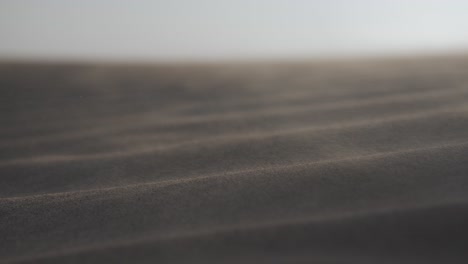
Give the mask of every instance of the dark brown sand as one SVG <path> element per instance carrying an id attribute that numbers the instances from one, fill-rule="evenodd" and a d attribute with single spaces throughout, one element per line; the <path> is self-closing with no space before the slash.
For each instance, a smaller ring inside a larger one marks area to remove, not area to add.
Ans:
<path id="1" fill-rule="evenodd" d="M 102 65 L 2 64 L 0 68 L 0 262 L 27 263 L 468 263 L 468 57 L 459 57 L 303 63 L 162 66 Z"/>

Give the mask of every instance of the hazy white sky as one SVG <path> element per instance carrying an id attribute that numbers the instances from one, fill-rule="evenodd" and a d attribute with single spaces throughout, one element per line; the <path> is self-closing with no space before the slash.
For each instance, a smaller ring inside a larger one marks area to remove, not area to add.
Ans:
<path id="1" fill-rule="evenodd" d="M 0 58 L 91 59 L 134 59 L 157 60 L 255 58 L 336 56 L 341 55 L 354 55 L 461 50 L 468 48 L 468 0 L 164 0 L 129 0 L 125 1 L 113 0 L 0 0 Z"/>

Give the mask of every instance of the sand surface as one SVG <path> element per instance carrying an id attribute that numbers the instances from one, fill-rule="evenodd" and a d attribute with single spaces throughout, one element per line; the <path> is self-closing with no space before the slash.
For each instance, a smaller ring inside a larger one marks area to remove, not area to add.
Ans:
<path id="1" fill-rule="evenodd" d="M 468 57 L 459 57 L 303 63 L 273 63 L 210 65 L 116 65 L 0 64 L 0 262 L 15 263 L 468 263 Z"/>

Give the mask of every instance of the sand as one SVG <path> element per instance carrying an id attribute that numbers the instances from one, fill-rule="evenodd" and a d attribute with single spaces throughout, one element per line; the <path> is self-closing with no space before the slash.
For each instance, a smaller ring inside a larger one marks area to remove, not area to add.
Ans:
<path id="1" fill-rule="evenodd" d="M 0 262 L 21 263 L 468 263 L 468 58 L 464 56 L 443 57 L 348 61 L 177 65 L 4 63 L 0 65 Z"/>

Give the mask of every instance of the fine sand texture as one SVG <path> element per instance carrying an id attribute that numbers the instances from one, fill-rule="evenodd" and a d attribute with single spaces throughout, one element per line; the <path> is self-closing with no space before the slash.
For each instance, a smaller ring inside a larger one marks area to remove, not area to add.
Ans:
<path id="1" fill-rule="evenodd" d="M 300 62 L 171 65 L 6 63 L 0 64 L 0 263 L 337 263 L 468 263 L 468 56 Z"/>

